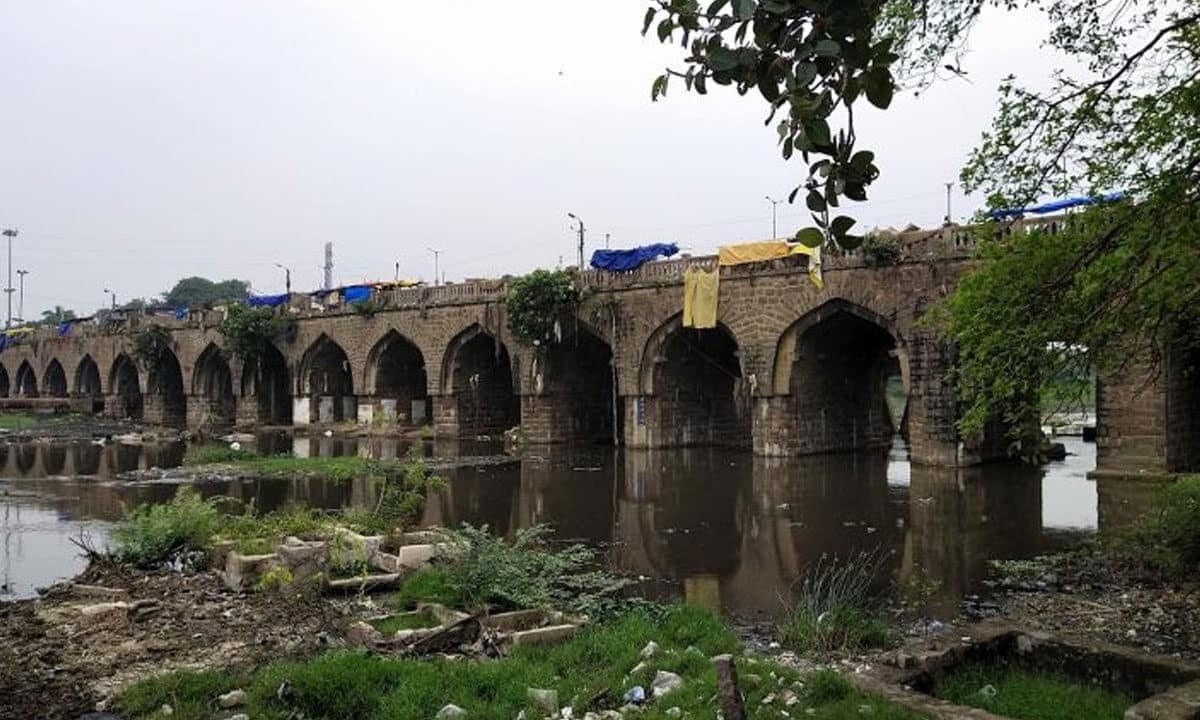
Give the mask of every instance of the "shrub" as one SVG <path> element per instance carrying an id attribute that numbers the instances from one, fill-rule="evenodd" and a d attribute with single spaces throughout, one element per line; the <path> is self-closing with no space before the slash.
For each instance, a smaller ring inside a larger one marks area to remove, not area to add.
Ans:
<path id="1" fill-rule="evenodd" d="M 556 339 L 556 328 L 575 307 L 579 300 L 579 294 L 569 273 L 562 271 L 551 271 L 540 269 L 511 282 L 505 302 L 509 326 L 514 336 L 527 343 L 535 345 L 544 344 Z"/>
<path id="2" fill-rule="evenodd" d="M 465 524 L 460 529 L 449 532 L 451 551 L 441 557 L 451 587 L 462 600 L 464 607 L 471 609 L 494 605 L 507 609 L 532 608 L 552 608 L 576 610 L 600 597 L 617 591 L 629 583 L 605 572 L 593 569 L 597 564 L 595 551 L 577 543 L 549 550 L 543 541 L 554 532 L 547 525 L 538 525 L 517 531 L 511 543 L 491 534 L 486 526 L 478 528 Z"/>
<path id="3" fill-rule="evenodd" d="M 891 265 L 895 265 L 900 261 L 901 253 L 897 239 L 893 234 L 875 232 L 867 235 L 860 249 L 861 253 L 868 265 L 875 267 Z"/>
<path id="4" fill-rule="evenodd" d="M 366 461 L 365 475 L 381 480 L 380 495 L 374 510 L 367 512 L 360 511 L 347 514 L 346 518 L 349 523 L 358 529 L 372 534 L 389 533 L 412 523 L 421 512 L 428 494 L 442 489 L 445 485 L 444 480 L 430 471 L 418 447 L 413 446 L 409 451 L 404 461 L 399 463 L 373 460 Z"/>
<path id="5" fill-rule="evenodd" d="M 787 609 L 782 635 L 783 643 L 800 652 L 846 650 L 883 646 L 888 642 L 888 628 L 879 617 L 879 602 L 874 593 L 886 554 L 878 551 L 856 553 L 844 562 L 823 557 L 806 574 Z"/>
<path id="6" fill-rule="evenodd" d="M 132 345 L 132 354 L 142 368 L 148 370 L 154 368 L 158 363 L 164 352 L 169 349 L 172 339 L 171 333 L 166 327 L 155 324 L 149 324 L 135 331 L 131 337 Z"/>
<path id="7" fill-rule="evenodd" d="M 205 500 L 193 489 L 184 486 L 170 502 L 163 504 L 142 505 L 128 514 L 114 529 L 112 554 L 120 561 L 144 568 L 152 568 L 179 561 L 189 566 L 195 565 L 221 525 L 221 515 L 212 502 Z"/>
<path id="8" fill-rule="evenodd" d="M 1185 476 L 1177 481 L 1163 487 L 1157 492 L 1150 512 L 1143 518 L 1134 531 L 1134 542 L 1142 558 L 1171 572 L 1182 572 L 1200 566 L 1200 476 Z"/>
<path id="9" fill-rule="evenodd" d="M 297 507 L 261 515 L 255 515 L 251 507 L 242 515 L 225 516 L 221 518 L 220 535 L 223 539 L 233 541 L 238 551 L 247 554 L 259 554 L 272 552 L 275 544 L 289 536 L 311 539 L 325 534 L 331 528 L 331 517 L 324 512 L 309 508 Z"/>
<path id="10" fill-rule="evenodd" d="M 225 316 L 218 329 L 230 350 L 249 367 L 253 367 L 257 373 L 259 358 L 279 339 L 285 337 L 288 331 L 290 320 L 284 316 L 277 316 L 269 308 L 257 308 L 241 303 L 235 303 L 228 306 L 225 311 Z"/>
<path id="11" fill-rule="evenodd" d="M 448 572 L 442 568 L 431 567 L 422 570 L 405 579 L 400 589 L 391 599 L 398 609 L 410 609 L 421 603 L 435 603 L 450 607 L 459 607 L 463 605 L 463 600 L 453 585 Z"/>

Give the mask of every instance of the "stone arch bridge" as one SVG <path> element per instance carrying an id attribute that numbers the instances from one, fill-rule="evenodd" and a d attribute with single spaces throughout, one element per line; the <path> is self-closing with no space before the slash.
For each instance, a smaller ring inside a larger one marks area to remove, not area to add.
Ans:
<path id="1" fill-rule="evenodd" d="M 978 437 L 961 437 L 956 427 L 958 401 L 947 377 L 954 352 L 918 321 L 969 270 L 972 235 L 962 228 L 901 234 L 901 261 L 877 268 L 853 253 L 826 258 L 823 290 L 811 284 L 805 256 L 721 269 L 718 329 L 702 331 L 681 327 L 683 273 L 690 266 L 715 267 L 713 256 L 649 264 L 629 275 L 587 271 L 576 276 L 588 298 L 564 328 L 562 342 L 539 350 L 512 339 L 505 320 L 503 279 L 379 292 L 369 314 L 331 301 L 317 309 L 305 295 L 285 310 L 296 319 L 295 331 L 249 368 L 222 347 L 220 310 L 194 311 L 188 319 L 133 316 L 77 325 L 63 338 L 50 328 L 0 353 L 0 405 L 58 404 L 175 427 L 361 424 L 382 428 L 431 424 L 440 436 L 496 435 L 519 424 L 533 443 L 612 441 L 635 447 L 702 445 L 745 446 L 764 456 L 790 456 L 889 446 L 897 422 L 884 397 L 887 382 L 902 382 L 908 398 L 903 421 L 916 463 L 967 466 L 1005 455 L 1004 432 L 998 424 Z M 1168 375 L 1145 393 L 1101 386 L 1101 466 L 1179 470 L 1200 462 L 1166 422 L 1194 406 L 1166 400 L 1179 395 L 1180 378 Z M 170 346 L 151 367 L 134 360 L 132 336 L 151 322 L 170 330 Z M 1057 219 L 1036 222 L 1056 229 Z"/>

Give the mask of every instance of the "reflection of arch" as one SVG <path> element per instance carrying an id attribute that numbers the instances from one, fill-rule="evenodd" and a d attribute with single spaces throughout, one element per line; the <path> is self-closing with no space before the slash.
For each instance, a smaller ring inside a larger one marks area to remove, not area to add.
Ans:
<path id="1" fill-rule="evenodd" d="M 7 369 L 2 365 L 0 365 L 0 397 L 9 397 L 10 393 L 10 378 Z"/>
<path id="2" fill-rule="evenodd" d="M 65 372 L 60 362 L 55 358 L 47 365 L 43 379 L 43 391 L 46 397 L 64 398 L 68 396 L 69 391 Z"/>
<path id="3" fill-rule="evenodd" d="M 16 465 L 19 475 L 23 477 L 30 475 L 36 464 L 37 458 L 37 449 L 35 445 L 31 443 L 24 443 L 16 445 Z"/>
<path id="4" fill-rule="evenodd" d="M 182 427 L 186 425 L 186 399 L 181 366 L 175 353 L 168 348 L 163 348 L 149 372 L 147 382 L 147 393 L 159 407 L 160 411 L 159 423 L 169 427 Z"/>
<path id="5" fill-rule="evenodd" d="M 127 418 L 141 419 L 143 415 L 143 399 L 137 367 L 127 354 L 121 353 L 115 359 L 109 377 L 109 386 L 114 397 L 115 403 L 114 412 L 118 417 Z"/>
<path id="6" fill-rule="evenodd" d="M 556 418 L 555 424 L 566 426 L 564 436 L 569 442 L 590 443 L 612 443 L 615 437 L 620 437 L 622 415 L 614 393 L 615 377 L 611 345 L 580 324 L 575 331 L 558 343 L 549 346 L 536 383 L 540 380 L 539 394 L 562 397 L 566 402 L 557 404 L 566 412 L 565 416 Z"/>
<path id="7" fill-rule="evenodd" d="M 49 444 L 41 446 L 44 472 L 48 476 L 57 476 L 62 475 L 66 463 L 68 446 L 60 444 Z"/>
<path id="8" fill-rule="evenodd" d="M 668 446 L 708 444 L 747 446 L 751 443 L 750 414 L 747 409 L 748 387 L 743 383 L 739 345 L 733 333 L 723 324 L 713 329 L 698 330 L 681 327 L 681 318 L 677 315 L 657 329 L 648 340 L 639 369 L 640 392 L 653 397 L 652 421 L 657 430 L 657 445 Z"/>
<path id="9" fill-rule="evenodd" d="M 771 388 L 791 437 L 782 439 L 792 451 L 802 453 L 839 451 L 870 447 L 889 447 L 893 430 L 893 417 L 888 405 L 886 387 L 891 376 L 907 377 L 902 348 L 892 325 L 884 318 L 866 309 L 837 298 L 804 315 L 783 333 L 777 347 Z"/>
<path id="10" fill-rule="evenodd" d="M 247 361 L 244 365 L 241 389 L 244 399 L 253 396 L 256 401 L 258 422 L 268 424 L 292 424 L 292 411 L 289 373 L 286 360 L 280 351 L 272 344 L 268 344 L 254 361 Z"/>
<path id="11" fill-rule="evenodd" d="M 83 356 L 75 372 L 75 393 L 77 397 L 91 399 L 87 406 L 91 411 L 103 410 L 102 388 L 98 365 L 89 354 Z"/>
<path id="12" fill-rule="evenodd" d="M 320 422 L 339 422 L 355 418 L 356 414 L 352 372 L 348 356 L 341 346 L 322 333 L 306 351 L 302 359 L 298 375 L 299 393 L 317 401 L 311 411 L 314 416 L 310 419 Z"/>
<path id="13" fill-rule="evenodd" d="M 367 359 L 364 392 L 382 400 L 395 400 L 397 417 L 400 422 L 419 422 L 427 416 L 428 400 L 428 384 L 424 357 L 418 346 L 395 330 L 391 330 L 372 348 Z"/>
<path id="14" fill-rule="evenodd" d="M 76 475 L 84 475 L 93 476 L 99 473 L 100 462 L 104 452 L 104 448 L 89 442 L 77 443 L 72 445 L 73 463 Z"/>
<path id="15" fill-rule="evenodd" d="M 501 341 L 475 323 L 462 332 L 451 341 L 445 354 L 443 377 L 444 395 L 453 396 L 460 437 L 502 433 L 520 422 L 519 402 L 514 390 L 513 373 L 508 350 Z"/>
<path id="16" fill-rule="evenodd" d="M 232 380 L 232 373 L 224 352 L 213 343 L 209 343 L 197 360 L 193 375 L 193 395 L 203 399 L 209 417 L 214 424 L 226 425 L 234 423 L 236 411 Z"/>
<path id="17" fill-rule="evenodd" d="M 33 369 L 27 361 L 23 361 L 18 368 L 16 376 L 16 396 L 26 398 L 34 398 L 38 397 L 38 391 L 37 380 Z"/>

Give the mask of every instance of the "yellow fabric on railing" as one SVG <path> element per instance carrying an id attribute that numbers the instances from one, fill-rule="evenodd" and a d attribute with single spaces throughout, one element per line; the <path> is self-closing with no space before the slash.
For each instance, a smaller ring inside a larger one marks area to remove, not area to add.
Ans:
<path id="1" fill-rule="evenodd" d="M 31 333 L 35 332 L 36 328 L 30 327 L 16 327 L 4 331 L 7 335 L 11 336 L 16 335 L 22 335 Z"/>
<path id="2" fill-rule="evenodd" d="M 764 241 L 728 246 L 724 246 L 719 249 L 719 266 L 726 266 L 777 259 L 788 256 L 791 251 L 789 244 L 783 241 Z"/>
<path id="3" fill-rule="evenodd" d="M 817 288 L 823 289 L 824 285 L 822 270 L 821 250 L 820 246 L 814 248 L 810 248 L 802 244 L 797 244 L 791 248 L 791 254 L 801 254 L 809 256 L 809 268 L 808 272 L 810 279 Z"/>
<path id="4" fill-rule="evenodd" d="M 719 268 L 708 271 L 697 268 L 688 268 L 685 273 L 683 318 L 682 323 L 684 327 L 700 329 L 711 329 L 717 326 L 719 287 Z"/>

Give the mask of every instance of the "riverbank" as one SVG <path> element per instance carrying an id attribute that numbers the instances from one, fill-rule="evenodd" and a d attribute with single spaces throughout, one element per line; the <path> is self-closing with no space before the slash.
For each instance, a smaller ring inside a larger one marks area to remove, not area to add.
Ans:
<path id="1" fill-rule="evenodd" d="M 144 439 L 165 440 L 179 440 L 185 435 L 182 431 L 151 427 L 135 421 L 114 419 L 80 414 L 58 414 L 46 412 L 0 412 L 0 440 L 9 442 L 37 440 L 47 441 L 94 440 L 114 441 L 124 437 L 136 438 L 139 443 Z"/>

